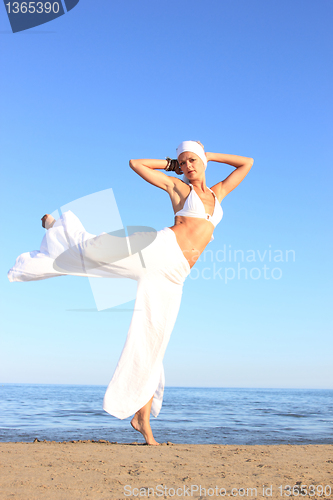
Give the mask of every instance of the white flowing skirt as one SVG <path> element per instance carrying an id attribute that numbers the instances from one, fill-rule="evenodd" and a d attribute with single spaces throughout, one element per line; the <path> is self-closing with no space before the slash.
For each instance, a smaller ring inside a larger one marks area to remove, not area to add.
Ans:
<path id="1" fill-rule="evenodd" d="M 41 243 L 40 250 L 21 254 L 16 260 L 15 265 L 8 272 L 8 281 L 32 281 L 65 275 L 113 278 L 128 278 L 137 280 L 138 284 L 134 310 L 125 345 L 112 378 L 105 393 L 103 405 L 104 410 L 118 418 L 123 419 L 132 415 L 146 404 L 154 394 L 151 412 L 155 417 L 159 414 L 163 402 L 164 382 L 163 357 L 179 311 L 184 281 L 190 272 L 190 267 L 178 244 L 175 233 L 168 227 L 156 232 L 138 232 L 128 237 L 121 233 L 103 233 L 97 236 L 86 232 L 80 221 L 71 211 L 66 211 L 46 233 Z"/>

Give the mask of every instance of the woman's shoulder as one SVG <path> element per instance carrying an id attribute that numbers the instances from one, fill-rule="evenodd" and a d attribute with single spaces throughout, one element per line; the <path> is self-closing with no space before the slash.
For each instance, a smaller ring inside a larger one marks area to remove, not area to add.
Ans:
<path id="1" fill-rule="evenodd" d="M 176 193 L 181 196 L 186 197 L 189 193 L 191 189 L 189 184 L 178 178 L 173 178 L 174 183 L 174 187 L 173 192 Z"/>
<path id="2" fill-rule="evenodd" d="M 175 184 L 179 189 L 183 189 L 188 191 L 190 187 L 190 184 L 187 183 L 182 180 L 183 179 L 178 178 L 174 178 Z"/>
<path id="3" fill-rule="evenodd" d="M 189 185 L 180 179 L 173 177 L 173 189 L 169 191 L 169 195 L 174 209 L 175 213 L 180 210 L 191 189 Z"/>

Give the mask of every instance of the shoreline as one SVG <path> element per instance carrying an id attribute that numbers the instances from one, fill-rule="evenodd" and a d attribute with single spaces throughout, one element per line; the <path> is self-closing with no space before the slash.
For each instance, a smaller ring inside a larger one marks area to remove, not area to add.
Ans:
<path id="1" fill-rule="evenodd" d="M 126 442 L 112 441 L 105 439 L 78 439 L 58 440 L 33 438 L 28 441 L 24 441 L 20 440 L 16 441 L 0 441 L 0 446 L 3 444 L 30 444 L 39 443 L 62 444 L 94 443 L 95 444 L 122 445 L 127 446 L 132 445 L 141 446 L 139 445 L 147 446 L 145 442 L 143 442 L 143 438 L 139 441 L 130 441 Z M 316 446 L 333 446 L 333 439 L 328 443 L 281 443 L 259 444 L 258 443 L 252 444 L 243 444 L 203 443 L 177 443 L 169 441 L 163 442 L 159 442 L 161 446 L 169 445 L 176 446 L 193 446 L 202 447 L 207 446 L 238 447 L 250 447 L 248 448 L 259 446 L 273 447 L 282 446 L 291 446 L 296 447 L 305 446 L 309 447 Z"/>
<path id="2" fill-rule="evenodd" d="M 294 495 L 309 498 L 333 498 L 333 445 L 320 444 L 316 445 L 226 445 L 208 444 L 196 445 L 165 443 L 155 447 L 135 442 L 125 444 L 106 441 L 75 440 L 62 442 L 43 441 L 27 442 L 0 442 L 1 470 L 0 491 L 2 500 L 12 498 L 25 500 L 36 499 L 88 499 L 139 498 L 180 498 L 185 497 L 200 498 L 219 498 L 223 496 L 241 496 L 263 498 L 278 498 Z M 314 485 L 307 495 L 301 495 L 301 485 Z"/>

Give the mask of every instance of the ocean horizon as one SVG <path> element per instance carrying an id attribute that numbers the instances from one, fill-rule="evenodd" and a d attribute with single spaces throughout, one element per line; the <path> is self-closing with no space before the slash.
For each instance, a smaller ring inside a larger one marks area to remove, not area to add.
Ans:
<path id="1" fill-rule="evenodd" d="M 185 387 L 166 387 L 162 409 L 157 418 L 151 417 L 151 425 L 157 441 L 179 443 L 198 444 L 266 445 L 271 444 L 333 444 L 333 389 L 245 388 Z M 130 427 L 130 418 L 119 420 L 105 412 L 102 407 L 105 385 L 43 384 L 27 384 L 1 383 L 0 388 L 0 442 L 30 442 L 36 439 L 41 441 L 102 440 L 121 443 L 136 442 L 143 442 L 142 436 Z"/>

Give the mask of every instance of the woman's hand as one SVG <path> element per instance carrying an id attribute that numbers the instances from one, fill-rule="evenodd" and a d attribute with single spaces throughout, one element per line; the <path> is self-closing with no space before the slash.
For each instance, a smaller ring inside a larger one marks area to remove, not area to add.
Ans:
<path id="1" fill-rule="evenodd" d="M 177 161 L 177 165 L 175 169 L 176 170 L 174 170 L 177 175 L 182 175 L 183 173 L 180 167 L 178 162 Z"/>
<path id="2" fill-rule="evenodd" d="M 55 219 L 49 214 L 45 214 L 42 218 L 42 227 L 47 229 L 47 230 L 51 228 L 55 222 Z"/>

